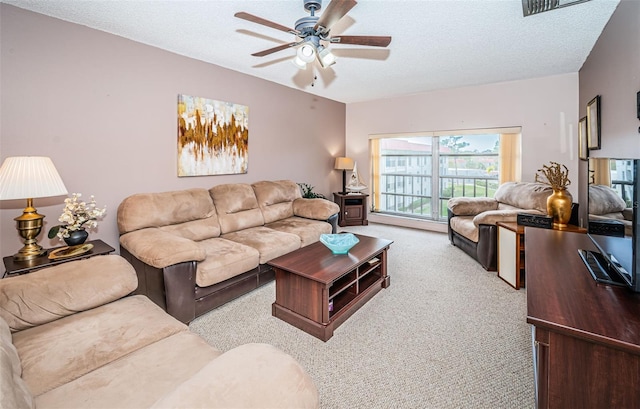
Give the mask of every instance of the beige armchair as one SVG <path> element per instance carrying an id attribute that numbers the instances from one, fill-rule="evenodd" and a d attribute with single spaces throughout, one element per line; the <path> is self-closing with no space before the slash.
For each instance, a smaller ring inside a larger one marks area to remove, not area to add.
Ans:
<path id="1" fill-rule="evenodd" d="M 478 261 L 486 270 L 493 271 L 497 270 L 497 222 L 516 222 L 518 213 L 546 215 L 546 199 L 553 192 L 550 186 L 539 183 L 517 182 L 508 182 L 501 185 L 496 192 L 493 198 L 481 197 L 459 197 L 448 199 L 448 231 L 450 242 Z M 573 204 L 571 224 L 576 224 L 577 216 L 577 204 Z"/>
<path id="2" fill-rule="evenodd" d="M 589 230 L 594 233 L 618 236 L 632 236 L 632 223 L 633 209 L 629 207 L 618 193 L 613 189 L 606 185 L 589 185 L 589 199 L 588 206 Z"/>

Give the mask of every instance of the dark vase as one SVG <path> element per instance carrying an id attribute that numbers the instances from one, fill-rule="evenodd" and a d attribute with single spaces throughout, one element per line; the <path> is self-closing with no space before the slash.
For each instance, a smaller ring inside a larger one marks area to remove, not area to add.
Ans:
<path id="1" fill-rule="evenodd" d="M 69 246 L 79 245 L 84 243 L 88 237 L 88 232 L 85 230 L 77 230 L 70 232 L 70 233 L 68 238 L 64 238 L 65 243 Z"/>

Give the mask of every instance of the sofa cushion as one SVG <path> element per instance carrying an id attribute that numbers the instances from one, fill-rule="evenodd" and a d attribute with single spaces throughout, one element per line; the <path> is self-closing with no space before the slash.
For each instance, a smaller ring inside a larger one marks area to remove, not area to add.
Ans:
<path id="1" fill-rule="evenodd" d="M 260 253 L 260 264 L 264 264 L 272 259 L 288 253 L 301 247 L 301 240 L 298 235 L 279 231 L 262 226 L 237 231 L 221 236 L 226 239 L 246 245 L 255 249 Z"/>
<path id="2" fill-rule="evenodd" d="M 536 209 L 546 214 L 546 205 L 548 196 L 554 192 L 550 186 L 540 183 L 518 182 L 505 182 L 499 187 L 494 196 L 497 201 L 508 204 L 517 208 L 524 209 Z"/>
<path id="3" fill-rule="evenodd" d="M 137 276 L 132 266 L 122 257 L 115 255 L 104 255 L 62 264 L 21 276 L 0 280 L 0 315 L 9 325 L 13 332 L 47 323 L 83 310 L 87 310 L 118 299 L 134 291 L 137 287 Z"/>
<path id="4" fill-rule="evenodd" d="M 253 227 L 264 225 L 264 219 L 256 198 L 253 188 L 248 184 L 239 184 L 224 184 L 213 187 L 209 191 L 215 205 L 217 212 L 222 234 L 233 232 Z"/>
<path id="5" fill-rule="evenodd" d="M 206 287 L 223 281 L 241 274 L 254 268 L 259 265 L 260 253 L 255 248 L 232 241 L 221 238 L 214 238 L 199 242 L 199 245 L 206 251 L 206 259 L 197 264 L 196 277 L 196 284 L 200 287 Z"/>
<path id="6" fill-rule="evenodd" d="M 477 244 L 479 236 L 479 231 L 477 227 L 473 222 L 474 216 L 458 216 L 450 219 L 450 228 L 454 231 L 472 241 Z"/>
<path id="7" fill-rule="evenodd" d="M 265 225 L 265 227 L 279 231 L 295 234 L 301 238 L 301 247 L 304 247 L 320 240 L 319 239 L 321 234 L 330 234 L 332 230 L 332 226 L 327 222 L 298 217 L 294 216 Z"/>
<path id="8" fill-rule="evenodd" d="M 194 241 L 198 241 L 220 236 L 221 231 L 217 216 L 218 215 L 213 215 L 209 217 L 192 221 L 159 227 L 160 230 Z"/>
<path id="9" fill-rule="evenodd" d="M 258 204 L 263 214 L 265 224 L 290 217 L 294 215 L 293 206 L 293 201 L 301 196 L 300 188 L 295 182 L 291 181 L 282 180 L 280 181 L 262 181 L 252 184 Z"/>
<path id="10" fill-rule="evenodd" d="M 496 210 L 498 206 L 498 202 L 494 198 L 480 197 L 457 197 L 453 198 L 450 198 L 447 205 L 449 210 L 456 216 L 463 216 L 476 215 L 482 212 L 490 210 Z"/>
<path id="11" fill-rule="evenodd" d="M 118 207 L 117 216 L 118 227 L 120 234 L 149 227 L 157 227 L 177 224 L 196 220 L 216 217 L 216 212 L 211 198 L 207 189 L 189 189 L 178 191 L 155 193 L 135 194 L 124 199 Z M 204 238 L 215 237 L 220 233 L 213 231 Z"/>
<path id="12" fill-rule="evenodd" d="M 173 390 L 196 374 L 200 369 L 219 356 L 221 352 L 211 347 L 201 338 L 195 334 L 187 331 L 182 331 L 151 344 L 56 388 L 37 397 L 35 402 L 38 407 L 123 409 L 148 408 L 160 397 Z M 211 384 L 217 382 L 210 379 Z"/>
<path id="13" fill-rule="evenodd" d="M 22 376 L 33 395 L 37 396 L 69 382 L 139 349 L 179 332 L 188 330 L 187 326 L 176 320 L 144 296 L 130 296 L 99 307 L 62 318 L 47 324 L 24 330 L 13 334 L 13 342 L 21 359 L 23 371 Z"/>
<path id="14" fill-rule="evenodd" d="M 242 345 L 224 353 L 204 367 L 199 373 L 151 406 L 156 409 L 165 408 L 272 408 L 278 407 L 299 408 L 317 408 L 319 404 L 318 391 L 309 375 L 304 370 L 292 357 L 270 345 L 254 343 Z"/>
<path id="15" fill-rule="evenodd" d="M 33 398 L 21 376 L 22 369 L 19 357 L 17 351 L 12 342 L 12 335 L 8 324 L 0 317 L 0 408 L 14 409 L 33 408 L 34 406 Z"/>
<path id="16" fill-rule="evenodd" d="M 588 205 L 588 210 L 589 214 L 598 215 L 602 215 L 617 212 L 621 212 L 625 210 L 627 206 L 623 199 L 613 189 L 608 186 L 602 185 L 589 185 L 589 192 L 588 196 L 589 200 Z"/>

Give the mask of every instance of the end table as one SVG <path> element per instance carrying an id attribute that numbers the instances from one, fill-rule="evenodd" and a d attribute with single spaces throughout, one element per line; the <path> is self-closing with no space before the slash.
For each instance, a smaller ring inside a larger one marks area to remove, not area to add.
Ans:
<path id="1" fill-rule="evenodd" d="M 116 250 L 101 240 L 94 240 L 85 242 L 94 246 L 91 250 L 86 253 L 65 258 L 52 260 L 47 257 L 52 251 L 64 246 L 48 249 L 45 255 L 31 260 L 21 261 L 15 261 L 12 256 L 7 256 L 3 258 L 5 269 L 2 278 L 10 277 L 30 273 L 36 270 L 72 261 L 99 255 L 105 255 L 113 252 Z"/>
<path id="2" fill-rule="evenodd" d="M 338 221 L 338 225 L 342 227 L 346 226 L 363 225 L 368 225 L 367 214 L 367 194 L 357 193 L 346 193 L 334 192 L 334 202 L 339 205 L 340 211 Z"/>

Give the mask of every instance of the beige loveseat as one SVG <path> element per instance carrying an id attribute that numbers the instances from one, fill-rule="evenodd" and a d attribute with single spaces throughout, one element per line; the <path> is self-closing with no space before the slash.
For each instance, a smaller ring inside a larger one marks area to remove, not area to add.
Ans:
<path id="1" fill-rule="evenodd" d="M 29 408 L 228 408 L 232 407 L 273 408 L 312 408 L 318 406 L 318 392 L 311 378 L 292 357 L 267 344 L 245 344 L 223 354 L 142 295 L 127 296 L 136 288 L 137 280 L 133 267 L 118 255 L 106 255 L 67 263 L 37 271 L 30 274 L 0 280 L 0 408 L 14 409 Z"/>
<path id="2" fill-rule="evenodd" d="M 173 316 L 186 323 L 203 314 L 274 279 L 273 269 L 266 264 L 270 260 L 317 241 L 322 233 L 335 233 L 339 207 L 333 202 L 318 198 L 310 199 L 302 198 L 300 188 L 295 182 L 283 180 L 218 185 L 210 189 L 195 189 L 158 193 L 137 194 L 124 199 L 118 209 L 117 219 L 120 236 L 120 254 L 133 265 L 138 275 L 139 283 L 137 293 L 146 295 Z"/>
<path id="3" fill-rule="evenodd" d="M 451 243 L 460 248 L 480 263 L 486 270 L 493 271 L 497 270 L 497 222 L 516 222 L 518 213 L 546 215 L 546 202 L 549 195 L 553 192 L 551 187 L 540 183 L 518 182 L 508 182 L 500 185 L 493 198 L 481 197 L 459 197 L 448 199 L 448 232 Z M 577 204 L 573 204 L 571 225 L 577 220 Z"/>

